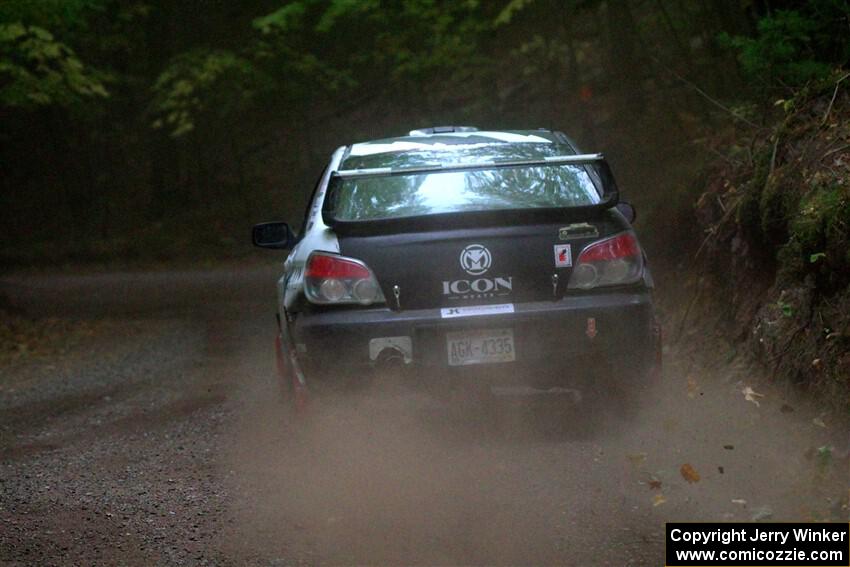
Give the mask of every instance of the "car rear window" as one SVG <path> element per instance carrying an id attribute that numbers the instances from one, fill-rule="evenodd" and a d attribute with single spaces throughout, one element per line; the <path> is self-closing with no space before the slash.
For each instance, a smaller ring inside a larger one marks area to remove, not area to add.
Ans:
<path id="1" fill-rule="evenodd" d="M 568 208 L 599 204 L 601 197 L 585 167 L 580 165 L 547 165 L 508 167 L 464 171 L 434 172 L 397 175 L 382 177 L 343 178 L 336 189 L 334 217 L 341 221 L 359 221 L 475 211 L 547 208 Z M 532 153 L 528 147 L 519 155 L 493 155 L 493 151 L 473 151 L 481 148 L 452 153 L 450 161 L 445 151 L 439 156 L 409 155 L 421 152 L 406 152 L 401 164 L 387 159 L 358 159 L 356 165 L 347 159 L 342 169 L 373 167 L 402 167 L 427 163 L 472 163 L 494 159 L 530 159 L 559 154 L 551 144 Z"/>

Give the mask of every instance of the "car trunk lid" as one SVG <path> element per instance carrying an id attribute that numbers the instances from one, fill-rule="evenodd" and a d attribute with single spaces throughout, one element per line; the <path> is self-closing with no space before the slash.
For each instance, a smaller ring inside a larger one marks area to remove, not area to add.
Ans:
<path id="1" fill-rule="evenodd" d="M 589 244 L 625 228 L 621 216 L 610 212 L 590 222 L 553 222 L 512 226 L 490 226 L 382 234 L 344 235 L 339 237 L 340 251 L 343 255 L 363 260 L 374 272 L 391 307 L 405 309 L 439 308 L 554 300 L 564 295 L 575 260 L 583 248 Z"/>

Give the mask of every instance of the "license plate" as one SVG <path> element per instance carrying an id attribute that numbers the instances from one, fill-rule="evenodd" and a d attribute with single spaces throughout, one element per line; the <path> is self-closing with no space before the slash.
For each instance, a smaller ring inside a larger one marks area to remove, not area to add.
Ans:
<path id="1" fill-rule="evenodd" d="M 515 360 L 514 338 L 512 329 L 487 329 L 456 332 L 447 333 L 448 365 L 453 366 L 458 366 L 474 364 L 507 362 Z"/>

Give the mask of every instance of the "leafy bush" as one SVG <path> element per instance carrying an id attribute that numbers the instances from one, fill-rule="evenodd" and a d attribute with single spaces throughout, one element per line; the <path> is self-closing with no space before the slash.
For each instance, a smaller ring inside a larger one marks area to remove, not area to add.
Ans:
<path id="1" fill-rule="evenodd" d="M 736 50 L 743 72 L 752 79 L 766 85 L 778 83 L 785 86 L 800 86 L 809 81 L 826 77 L 834 66 L 845 64 L 850 56 L 850 36 L 847 32 L 850 4 L 841 0 L 814 0 L 803 4 L 800 10 L 778 10 L 758 20 L 756 37 L 720 35 L 719 40 L 721 45 Z"/>
<path id="2" fill-rule="evenodd" d="M 0 105 L 28 108 L 52 105 L 66 107 L 88 98 L 109 96 L 99 76 L 83 63 L 71 48 L 56 39 L 49 31 L 37 26 L 30 26 L 17 22 L 0 25 Z"/>
<path id="3" fill-rule="evenodd" d="M 257 94 L 268 88 L 268 79 L 256 69 L 252 62 L 232 52 L 223 50 L 197 50 L 175 57 L 160 75 L 153 88 L 155 94 L 154 107 L 158 117 L 152 125 L 156 128 L 167 128 L 172 136 L 178 137 L 195 129 L 200 114 L 214 109 L 215 118 L 219 120 L 241 113 Z"/>
<path id="4" fill-rule="evenodd" d="M 798 213 L 791 223 L 790 230 L 791 236 L 789 242 L 780 252 L 780 257 L 787 273 L 794 273 L 798 276 L 807 273 L 814 273 L 825 291 L 841 288 L 847 285 L 850 272 L 850 189 L 847 185 L 839 183 L 825 183 L 813 191 L 801 202 Z"/>

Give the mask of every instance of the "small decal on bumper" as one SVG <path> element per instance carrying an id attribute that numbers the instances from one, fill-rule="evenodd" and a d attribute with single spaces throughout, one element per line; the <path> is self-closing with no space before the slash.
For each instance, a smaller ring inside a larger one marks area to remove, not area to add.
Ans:
<path id="1" fill-rule="evenodd" d="M 490 305 L 472 306 L 445 308 L 441 308 L 441 318 L 448 318 L 491 315 L 508 314 L 514 312 L 514 304 L 498 304 L 496 305 Z"/>
<path id="2" fill-rule="evenodd" d="M 596 318 L 588 318 L 587 323 L 586 334 L 589 339 L 593 339 L 597 336 L 598 332 L 597 333 Z"/>
<path id="3" fill-rule="evenodd" d="M 554 245 L 555 266 L 560 268 L 563 267 L 571 267 L 572 265 L 571 245 L 567 244 Z"/>

